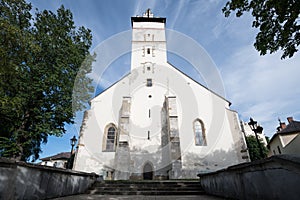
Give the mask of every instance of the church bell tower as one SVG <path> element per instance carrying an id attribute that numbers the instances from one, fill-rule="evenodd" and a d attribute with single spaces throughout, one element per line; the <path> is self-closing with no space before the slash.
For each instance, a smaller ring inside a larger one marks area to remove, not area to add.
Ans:
<path id="1" fill-rule="evenodd" d="M 131 18 L 132 28 L 132 41 L 131 64 L 131 70 L 136 68 L 146 66 L 144 65 L 152 66 L 156 64 L 165 64 L 167 61 L 166 45 L 165 28 L 166 18 L 156 17 L 155 18 L 153 14 L 150 9 L 147 9 L 143 16 L 137 16 Z"/>

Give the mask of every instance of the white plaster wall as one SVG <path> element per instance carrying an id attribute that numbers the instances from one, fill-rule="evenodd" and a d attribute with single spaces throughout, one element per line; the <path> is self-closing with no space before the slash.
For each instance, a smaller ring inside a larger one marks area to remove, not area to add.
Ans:
<path id="1" fill-rule="evenodd" d="M 164 30 L 165 23 L 137 22 L 133 22 L 132 39 L 131 65 L 131 69 L 137 68 L 142 66 L 142 63 L 150 62 L 158 64 L 162 64 L 167 62 L 166 46 L 165 29 Z M 147 55 L 146 49 L 151 48 L 151 53 Z"/>
<path id="2" fill-rule="evenodd" d="M 56 166 L 55 167 L 60 168 L 65 168 L 65 163 L 68 161 L 64 160 L 52 160 L 48 161 L 43 161 L 42 160 L 41 165 L 44 165 L 54 167 L 55 161 L 56 162 Z"/>
<path id="3" fill-rule="evenodd" d="M 88 112 L 87 116 L 86 125 L 82 129 L 80 135 L 79 144 L 79 148 L 77 153 L 76 158 L 74 169 L 81 171 L 89 172 L 102 173 L 103 168 L 113 168 L 114 160 L 114 152 L 102 152 L 103 136 L 105 128 L 108 124 L 113 123 L 118 127 L 119 110 L 120 110 L 123 95 L 128 95 L 128 79 L 125 77 L 114 85 L 96 97 L 91 101 L 91 108 Z M 120 93 L 115 91 L 117 87 L 124 92 Z M 124 82 L 127 81 L 127 84 Z"/>
<path id="4" fill-rule="evenodd" d="M 298 134 L 299 133 L 293 133 L 295 134 L 282 135 L 282 143 L 283 147 L 284 147 L 290 143 Z"/>
<path id="5" fill-rule="evenodd" d="M 280 154 L 277 147 L 278 145 L 281 151 L 281 154 L 299 154 L 300 152 L 300 140 L 299 133 L 294 133 L 296 134 L 286 135 L 278 135 L 273 139 L 271 143 L 269 143 L 270 149 L 268 155 L 269 156 L 276 155 Z M 285 143 L 284 147 L 283 144 L 284 141 L 289 141 L 289 144 Z M 275 150 L 275 155 L 274 153 Z M 291 139 L 292 138 L 294 139 Z"/>
<path id="6" fill-rule="evenodd" d="M 280 154 L 277 147 L 278 145 L 281 151 L 281 154 L 283 149 L 282 147 L 282 143 L 280 137 L 280 135 L 277 136 L 277 137 L 273 139 L 271 143 L 269 143 L 270 147 L 270 152 L 269 150 L 268 156 L 276 155 Z"/>
<path id="7" fill-rule="evenodd" d="M 87 172 L 94 172 L 98 174 L 102 174 L 102 171 L 105 166 L 113 166 L 114 152 L 108 152 L 102 155 L 102 142 L 104 127 L 99 124 L 97 116 L 95 114 L 95 110 L 91 109 L 87 114 L 88 119 L 85 121 L 86 125 L 81 130 L 79 141 L 78 150 L 76 154 L 74 166 L 74 170 L 82 171 Z M 107 118 L 109 118 L 109 114 L 108 116 Z"/>

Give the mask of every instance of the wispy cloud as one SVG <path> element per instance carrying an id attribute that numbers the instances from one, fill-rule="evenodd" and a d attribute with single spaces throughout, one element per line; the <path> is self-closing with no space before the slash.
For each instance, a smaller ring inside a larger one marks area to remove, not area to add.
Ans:
<path id="1" fill-rule="evenodd" d="M 278 117 L 284 118 L 291 115 L 299 115 L 299 107 L 297 107 L 297 100 L 300 99 L 300 91 L 297 86 L 298 84 L 300 70 L 299 65 L 295 64 L 300 62 L 300 56 L 298 55 L 291 59 L 284 60 L 280 60 L 280 52 L 273 55 L 259 56 L 254 47 L 249 45 L 236 50 L 236 53 L 227 59 L 222 69 L 222 73 L 228 98 L 235 104 L 233 106 L 237 108 L 242 117 L 246 120 L 251 116 L 255 118 L 263 124 L 273 124 L 272 121 L 276 121 Z M 273 134 L 276 127 L 265 127 L 266 132 L 269 136 Z"/>

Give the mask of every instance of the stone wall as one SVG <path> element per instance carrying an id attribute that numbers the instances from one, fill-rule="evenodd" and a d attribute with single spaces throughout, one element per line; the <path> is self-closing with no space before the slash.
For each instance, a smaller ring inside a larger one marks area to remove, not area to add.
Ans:
<path id="1" fill-rule="evenodd" d="M 0 158 L 0 200 L 29 199 L 47 199 L 57 197 L 70 195 L 75 194 L 83 193 L 95 182 L 99 175 L 73 171 L 71 170 L 62 169 L 45 166 L 30 164 L 22 162 L 16 162 L 8 159 Z"/>
<path id="2" fill-rule="evenodd" d="M 206 193 L 233 199 L 290 199 L 288 200 L 299 199 L 300 195 L 299 184 L 300 186 L 300 157 L 295 155 L 280 155 L 278 156 L 273 156 L 264 160 L 241 164 L 229 167 L 226 169 L 211 173 L 205 174 L 199 174 L 201 185 Z"/>

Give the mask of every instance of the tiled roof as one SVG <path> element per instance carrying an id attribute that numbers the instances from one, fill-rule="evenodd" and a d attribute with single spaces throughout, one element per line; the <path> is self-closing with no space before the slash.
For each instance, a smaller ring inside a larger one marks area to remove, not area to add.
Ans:
<path id="1" fill-rule="evenodd" d="M 63 153 L 59 153 L 53 156 L 45 157 L 46 158 L 42 158 L 39 160 L 45 161 L 54 160 L 65 159 L 69 159 L 70 157 L 70 152 L 61 152 Z"/>
<path id="2" fill-rule="evenodd" d="M 272 144 L 270 143 L 279 135 L 288 135 L 288 134 L 300 132 L 300 122 L 298 121 L 292 121 L 285 127 L 287 128 L 285 128 L 280 131 L 275 133 L 270 140 L 268 144 Z"/>
<path id="3" fill-rule="evenodd" d="M 300 122 L 298 121 L 292 121 L 286 126 L 287 127 L 278 132 L 278 134 L 283 134 L 287 133 L 300 132 Z"/>

